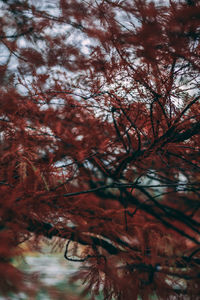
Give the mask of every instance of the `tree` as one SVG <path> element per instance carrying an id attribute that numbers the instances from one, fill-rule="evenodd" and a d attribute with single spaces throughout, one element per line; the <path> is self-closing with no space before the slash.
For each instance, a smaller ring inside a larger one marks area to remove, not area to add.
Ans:
<path id="1" fill-rule="evenodd" d="M 199 235 L 199 147 L 200 118 L 199 99 L 200 62 L 199 27 L 200 6 L 198 1 L 149 2 L 144 0 L 53 1 L 48 5 L 44 0 L 42 8 L 28 0 L 1 1 L 1 19 L 0 40 L 4 57 L 1 61 L 0 72 L 2 80 L 0 97 L 1 151 L 0 187 L 1 193 L 0 272 L 3 279 L 0 287 L 3 294 L 13 291 L 28 291 L 23 274 L 12 265 L 11 258 L 19 254 L 21 243 L 30 239 L 33 247 L 41 237 L 57 237 L 66 240 L 65 259 L 82 262 L 84 268 L 72 279 L 82 278 L 85 282 L 85 293 L 90 292 L 92 299 L 102 290 L 105 299 L 136 299 L 139 295 L 144 300 L 155 294 L 160 299 L 176 299 L 188 296 L 192 299 L 198 299 L 199 289 L 200 240 Z"/>

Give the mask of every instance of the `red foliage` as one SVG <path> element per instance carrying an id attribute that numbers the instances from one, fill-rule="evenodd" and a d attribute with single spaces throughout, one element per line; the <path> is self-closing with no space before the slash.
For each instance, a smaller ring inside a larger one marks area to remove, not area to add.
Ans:
<path id="1" fill-rule="evenodd" d="M 185 298 L 198 299 L 199 291 L 200 238 L 199 191 L 200 170 L 199 159 L 200 130 L 199 115 L 200 47 L 199 42 L 200 6 L 198 1 L 170 1 L 170 5 L 142 0 L 128 1 L 75 1 L 60 0 L 52 7 L 39 8 L 30 1 L 2 1 L 5 14 L 1 15 L 0 42 L 7 57 L 0 65 L 2 84 L 0 88 L 0 125 L 1 130 L 0 165 L 0 274 L 3 282 L 0 286 L 2 294 L 27 290 L 23 275 L 12 264 L 12 258 L 19 254 L 19 245 L 34 235 L 38 237 L 59 237 L 67 240 L 65 255 L 67 260 L 82 261 L 84 268 L 71 279 L 81 278 L 85 283 L 85 293 L 90 292 L 92 300 L 102 291 L 105 299 L 133 300 L 138 298 L 149 299 L 154 294 L 160 299 Z"/>

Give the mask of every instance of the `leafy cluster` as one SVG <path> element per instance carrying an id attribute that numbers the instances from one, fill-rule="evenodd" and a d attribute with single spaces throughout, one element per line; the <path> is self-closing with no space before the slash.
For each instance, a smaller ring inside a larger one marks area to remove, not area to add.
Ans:
<path id="1" fill-rule="evenodd" d="M 40 7 L 36 0 L 1 1 L 0 44 L 3 55 L 0 67 L 1 86 L 0 91 L 0 128 L 1 132 L 0 181 L 0 275 L 3 279 L 0 288 L 2 293 L 28 290 L 25 278 L 11 263 L 12 257 L 19 254 L 19 244 L 30 239 L 32 244 L 41 237 L 66 239 L 65 259 L 82 262 L 83 267 L 71 280 L 83 279 L 86 287 L 85 293 L 90 292 L 92 300 L 102 291 L 105 299 L 133 300 L 138 298 L 149 299 L 154 294 L 160 299 L 176 299 L 188 296 L 192 299 L 198 299 L 200 282 L 199 266 L 200 262 L 199 214 L 200 178 L 199 152 L 200 114 L 199 100 L 200 64 L 200 6 L 198 1 L 172 1 L 168 4 L 143 0 L 92 0 L 84 1 L 74 0 L 40 1 Z"/>

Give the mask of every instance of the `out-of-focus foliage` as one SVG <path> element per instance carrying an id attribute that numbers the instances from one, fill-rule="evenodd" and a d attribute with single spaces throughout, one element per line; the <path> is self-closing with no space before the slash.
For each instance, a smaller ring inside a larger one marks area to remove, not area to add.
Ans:
<path id="1" fill-rule="evenodd" d="M 134 0 L 98 0 L 78 1 L 62 0 L 52 1 L 1 1 L 0 30 L 1 63 L 0 68 L 0 128 L 1 132 L 0 161 L 0 261 L 1 293 L 6 296 L 11 292 L 24 292 L 35 296 L 35 287 L 28 286 L 26 275 L 13 266 L 12 258 L 21 254 L 20 243 L 29 240 L 34 249 L 41 237 L 51 238 L 56 237 L 66 240 L 65 259 L 81 262 L 83 267 L 71 280 L 82 279 L 85 284 L 85 295 L 90 291 L 92 300 L 102 291 L 105 299 L 135 300 L 139 297 L 146 299 L 155 294 L 161 299 L 170 299 L 173 294 L 177 299 L 187 296 L 198 300 L 199 291 L 199 266 L 200 262 L 199 215 L 200 176 L 199 155 L 200 110 L 199 106 L 200 58 L 200 6 L 198 1 L 172 1 L 168 4 L 156 1 Z"/>

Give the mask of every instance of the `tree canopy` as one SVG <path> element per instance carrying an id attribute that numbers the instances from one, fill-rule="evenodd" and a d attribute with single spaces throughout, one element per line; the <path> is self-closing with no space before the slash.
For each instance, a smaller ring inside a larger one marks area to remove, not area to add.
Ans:
<path id="1" fill-rule="evenodd" d="M 82 262 L 82 267 L 72 280 L 81 279 L 85 281 L 85 293 L 90 292 L 92 300 L 101 290 L 105 299 L 133 300 L 138 298 L 149 299 L 154 294 L 160 299 L 182 299 L 187 296 L 198 300 L 200 283 L 199 267 L 200 261 L 200 216 L 199 212 L 200 190 L 199 139 L 200 127 L 199 85 L 200 79 L 200 1 L 172 1 L 166 2 L 139 0 L 58 0 L 54 1 L 2 0 L 0 18 L 0 75 L 1 79 L 0 94 L 0 152 L 0 259 L 1 293 L 6 296 L 10 291 L 31 293 L 22 273 L 13 265 L 11 259 L 20 253 L 20 244 L 27 240 L 33 248 L 43 236 L 52 239 L 56 237 L 66 241 L 64 257 L 69 260 Z"/>

